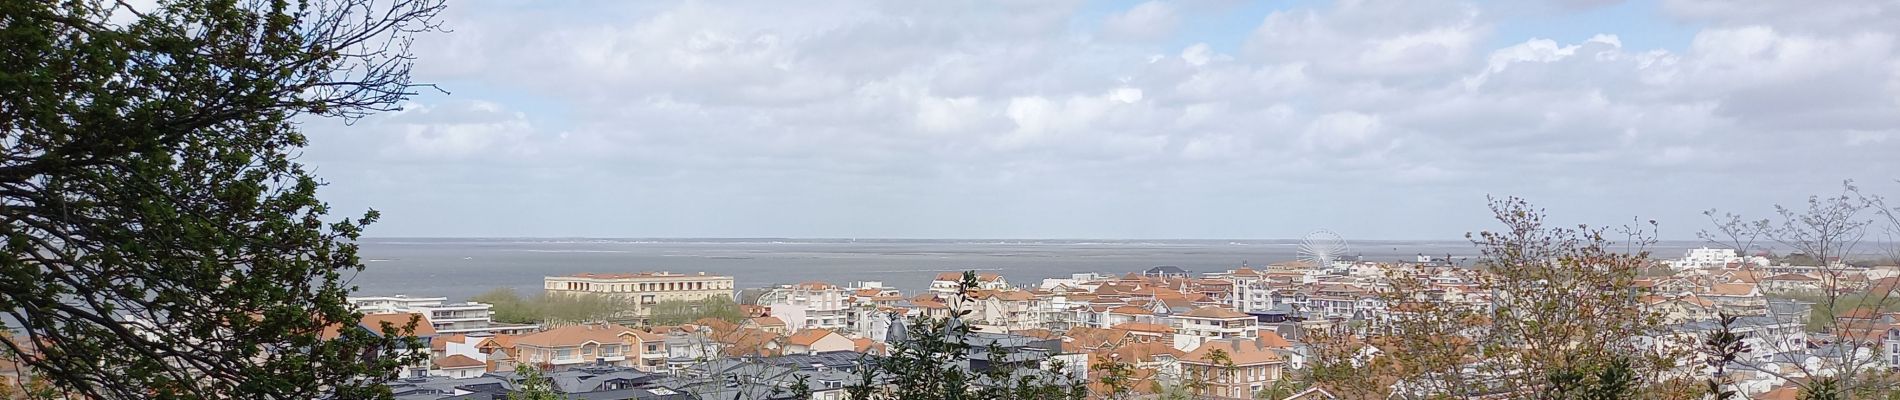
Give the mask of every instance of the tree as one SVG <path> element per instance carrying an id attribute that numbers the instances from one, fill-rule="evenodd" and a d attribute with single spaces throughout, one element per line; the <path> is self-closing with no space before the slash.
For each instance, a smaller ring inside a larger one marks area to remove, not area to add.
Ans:
<path id="1" fill-rule="evenodd" d="M 471 300 L 494 305 L 494 319 L 499 322 L 544 324 L 555 323 L 580 323 L 602 321 L 616 318 L 631 305 L 627 299 L 612 296 L 588 293 L 570 294 L 553 294 L 543 293 L 530 297 L 523 297 L 510 288 L 500 288 L 475 296 Z"/>
<path id="2" fill-rule="evenodd" d="M 295 122 L 315 118 L 355 118 L 395 108 L 419 86 L 410 82 L 410 38 L 436 28 L 434 18 L 444 5 L 438 0 L 239 1 L 173 0 L 143 11 L 105 0 L 0 1 L 0 119 L 0 311 L 19 334 L 0 343 L 65 396 L 92 398 L 345 398 L 390 397 L 382 382 L 407 361 L 401 349 L 418 344 L 398 327 L 377 333 L 347 328 L 334 338 L 323 335 L 327 328 L 359 321 L 346 302 L 345 274 L 362 269 L 354 241 L 376 213 L 327 222 L 329 207 L 315 196 L 319 183 L 294 158 L 306 141 Z"/>
<path id="3" fill-rule="evenodd" d="M 1817 371 L 1806 363 L 1790 363 L 1804 376 L 1832 376 L 1831 380 L 1793 380 L 1805 392 L 1833 393 L 1838 392 L 1868 396 L 1893 390 L 1897 384 L 1894 374 L 1870 373 L 1881 369 L 1879 357 L 1873 356 L 1881 350 L 1876 338 L 1886 329 L 1878 324 L 1853 323 L 1834 318 L 1840 313 L 1855 309 L 1885 310 L 1900 306 L 1900 300 L 1891 284 L 1865 292 L 1844 282 L 1848 272 L 1844 263 L 1857 254 L 1864 238 L 1875 226 L 1875 217 L 1887 217 L 1889 222 L 1896 222 L 1881 196 L 1864 193 L 1851 181 L 1844 181 L 1841 194 L 1829 196 L 1809 196 L 1804 207 L 1775 206 L 1774 218 L 1745 223 L 1738 218 L 1716 222 L 1715 231 L 1757 230 L 1770 241 L 1805 257 L 1816 267 L 1823 287 L 1820 296 L 1808 299 L 1815 303 L 1810 326 L 1818 326 L 1838 338 L 1827 344 L 1830 356 L 1822 357 Z M 1745 361 L 1740 364 L 1750 369 L 1784 378 L 1791 375 L 1759 362 Z M 1776 353 L 1806 349 L 1793 344 L 1768 343 L 1776 348 L 1764 349 Z M 1892 230 L 1900 225 L 1888 224 L 1887 229 Z M 1822 382 L 1831 386 L 1824 388 L 1816 386 Z"/>
<path id="4" fill-rule="evenodd" d="M 1473 269 L 1400 268 L 1392 271 L 1378 297 L 1389 310 L 1385 318 L 1360 329 L 1317 330 L 1308 336 L 1316 348 L 1311 373 L 1315 382 L 1343 392 L 1350 397 L 1479 397 L 1489 395 L 1547 398 L 1586 398 L 1594 392 L 1635 393 L 1637 398 L 1671 397 L 1686 383 L 1672 377 L 1686 354 L 1674 346 L 1646 345 L 1632 338 L 1649 337 L 1667 340 L 1660 332 L 1661 314 L 1642 305 L 1632 282 L 1641 271 L 1652 266 L 1646 251 L 1654 224 L 1626 226 L 1615 230 L 1586 226 L 1567 228 L 1546 226 L 1543 211 L 1518 198 L 1494 199 L 1490 208 L 1504 229 L 1467 235 L 1481 252 Z M 1473 297 L 1447 298 L 1432 282 L 1443 276 L 1477 282 Z"/>
<path id="5" fill-rule="evenodd" d="M 1130 395 L 1134 381 L 1134 366 L 1128 363 L 1120 361 L 1119 354 L 1112 354 L 1101 363 L 1090 367 L 1100 377 L 1096 380 L 1102 384 L 1102 391 L 1094 394 L 1099 398 L 1112 399 L 1121 399 Z"/>
<path id="6" fill-rule="evenodd" d="M 516 366 L 517 381 L 515 389 L 507 394 L 507 400 L 564 400 L 567 398 L 554 388 L 552 380 L 544 376 L 541 368 L 524 363 Z"/>
<path id="7" fill-rule="evenodd" d="M 737 323 L 744 319 L 744 314 L 739 310 L 738 305 L 733 299 L 722 296 L 715 296 L 696 300 L 667 300 L 658 302 L 651 307 L 649 320 L 652 325 L 675 325 L 693 322 L 705 318 L 712 318 L 728 322 Z"/>

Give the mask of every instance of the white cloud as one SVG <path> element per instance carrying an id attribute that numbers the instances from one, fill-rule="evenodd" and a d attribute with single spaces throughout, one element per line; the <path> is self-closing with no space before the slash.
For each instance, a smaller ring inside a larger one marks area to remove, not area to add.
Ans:
<path id="1" fill-rule="evenodd" d="M 608 3 L 582 7 L 483 4 L 452 7 L 451 33 L 419 41 L 418 81 L 443 82 L 459 94 L 345 128 L 314 123 L 310 160 L 334 175 L 338 190 L 371 203 L 413 201 L 387 193 L 438 189 L 480 199 L 483 182 L 511 182 L 506 190 L 572 193 L 571 197 L 624 199 L 572 210 L 626 227 L 559 233 L 641 235 L 705 232 L 694 220 L 730 221 L 728 236 L 858 234 L 802 230 L 813 217 L 848 220 L 923 219 L 894 229 L 912 236 L 986 236 L 983 223 L 930 215 L 988 215 L 1057 236 L 1274 236 L 1274 232 L 1211 222 L 1271 207 L 1314 207 L 1308 197 L 1236 209 L 1221 199 L 1270 199 L 1291 188 L 1354 198 L 1322 198 L 1328 208 L 1390 207 L 1434 216 L 1405 224 L 1363 223 L 1386 236 L 1444 237 L 1471 216 L 1372 201 L 1397 196 L 1437 205 L 1469 203 L 1480 216 L 1484 193 L 1544 195 L 1600 215 L 1663 214 L 1723 205 L 1688 200 L 1610 209 L 1617 193 L 1648 191 L 1692 197 L 1701 189 L 1767 205 L 1780 190 L 1730 196 L 1738 180 L 1808 180 L 1825 183 L 1900 167 L 1890 157 L 1900 125 L 1900 71 L 1895 30 L 1849 10 L 1886 10 L 1882 4 L 1849 2 L 1800 10 L 1703 0 L 1669 0 L 1667 16 L 1703 25 L 1680 51 L 1627 48 L 1630 33 L 1611 27 L 1591 39 L 1497 38 L 1488 9 L 1463 1 L 1347 1 L 1274 11 L 1240 37 L 1188 37 L 1185 45 L 1161 45 L 1182 26 L 1240 3 L 1152 2 L 1110 12 L 1098 30 L 1076 19 L 1090 3 L 1021 0 L 979 8 L 950 2 L 847 2 L 677 2 Z M 1133 215 L 1166 200 L 1206 210 L 1163 225 L 1072 230 L 1032 210 L 1083 204 Z M 1277 225 L 1356 223 L 1349 212 L 1319 210 Z M 868 203 L 921 211 L 858 216 Z M 653 213 L 667 209 L 669 225 L 645 227 Z M 450 213 L 457 209 L 410 206 L 410 213 Z M 933 223 L 967 230 L 935 231 Z"/>
<path id="2" fill-rule="evenodd" d="M 1151 40 L 1163 38 L 1173 33 L 1179 23 L 1180 17 L 1174 5 L 1165 2 L 1151 0 L 1137 5 L 1125 11 L 1108 16 L 1103 23 L 1103 33 L 1109 38 L 1119 40 Z"/>

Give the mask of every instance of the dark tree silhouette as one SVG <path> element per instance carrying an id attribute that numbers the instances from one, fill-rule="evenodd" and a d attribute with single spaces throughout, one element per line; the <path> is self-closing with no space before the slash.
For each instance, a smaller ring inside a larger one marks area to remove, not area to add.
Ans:
<path id="1" fill-rule="evenodd" d="M 354 240 L 377 215 L 372 211 L 356 219 L 329 220 L 327 205 L 314 196 L 320 183 L 294 159 L 306 141 L 295 121 L 316 118 L 352 119 L 395 108 L 413 92 L 408 45 L 414 34 L 434 30 L 441 0 L 338 0 L 314 2 L 253 0 L 172 0 L 138 11 L 120 2 L 93 0 L 0 0 L 0 108 L 0 300 L 1 321 L 17 334 L 0 338 L 0 351 L 67 396 L 90 398 L 387 398 L 389 390 L 378 383 L 406 363 L 418 361 L 407 349 L 421 344 L 399 327 L 353 329 L 358 319 L 344 301 L 350 289 L 343 274 L 362 269 Z"/>

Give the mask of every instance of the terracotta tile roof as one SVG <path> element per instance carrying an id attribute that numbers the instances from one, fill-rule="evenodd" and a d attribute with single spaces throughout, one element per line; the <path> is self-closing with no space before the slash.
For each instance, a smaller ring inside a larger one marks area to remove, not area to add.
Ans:
<path id="1" fill-rule="evenodd" d="M 1800 387 L 1795 385 L 1787 385 L 1778 387 L 1763 393 L 1752 396 L 1753 400 L 1797 400 L 1800 396 Z"/>
<path id="2" fill-rule="evenodd" d="M 1782 274 L 1770 276 L 1763 280 L 1782 281 L 1800 281 L 1805 282 L 1820 281 L 1820 279 L 1802 274 L 1787 273 L 1789 274 Z"/>
<path id="3" fill-rule="evenodd" d="M 1889 330 L 1893 329 L 1894 325 L 1884 324 L 1848 323 L 1829 328 L 1842 340 L 1850 340 L 1861 343 L 1880 343 Z"/>
<path id="4" fill-rule="evenodd" d="M 944 272 L 938 274 L 935 278 L 936 281 L 945 281 L 956 282 L 961 281 L 962 277 L 962 273 L 952 272 Z"/>
<path id="5" fill-rule="evenodd" d="M 713 340 L 728 345 L 721 351 L 722 355 L 734 357 L 743 356 L 772 356 L 777 355 L 775 342 L 782 337 L 776 334 L 757 329 L 745 328 L 715 336 Z"/>
<path id="6" fill-rule="evenodd" d="M 1235 366 L 1244 366 L 1277 363 L 1283 362 L 1281 358 L 1271 349 L 1261 345 L 1258 341 L 1241 338 L 1211 339 L 1180 359 L 1185 363 L 1206 365 L 1212 352 L 1217 349 L 1224 351 Z"/>
<path id="7" fill-rule="evenodd" d="M 865 289 L 860 289 L 852 293 L 856 296 L 863 297 L 877 297 L 881 292 L 880 290 L 867 288 Z"/>
<path id="8" fill-rule="evenodd" d="M 1129 335 L 1128 331 L 1112 329 L 1105 329 L 1085 327 L 1077 327 L 1069 329 L 1063 336 L 1070 339 L 1065 341 L 1061 345 L 1066 352 L 1084 352 L 1088 350 L 1118 346 L 1127 341 Z"/>
<path id="9" fill-rule="evenodd" d="M 709 328 L 716 332 L 728 332 L 736 330 L 740 326 L 724 320 L 708 317 L 693 321 L 692 325 L 704 326 Z"/>
<path id="10" fill-rule="evenodd" d="M 1002 278 L 999 274 L 993 273 L 980 273 L 976 275 L 979 282 L 995 282 L 1001 280 Z"/>
<path id="11" fill-rule="evenodd" d="M 440 369 L 452 369 L 465 368 L 486 367 L 485 363 L 464 355 L 458 354 L 432 360 L 434 366 Z"/>
<path id="12" fill-rule="evenodd" d="M 809 328 L 796 332 L 785 341 L 790 344 L 805 346 L 811 346 L 820 340 L 832 335 L 837 335 L 830 330 L 819 328 Z"/>
<path id="13" fill-rule="evenodd" d="M 664 335 L 646 331 L 634 330 L 630 334 L 642 342 L 656 342 L 664 340 Z"/>
<path id="14" fill-rule="evenodd" d="M 433 327 L 424 316 L 418 313 L 387 313 L 383 314 L 365 314 L 356 325 L 376 335 L 382 335 L 384 326 L 400 331 L 413 321 L 414 325 L 413 336 L 422 337 L 433 337 L 436 333 Z M 340 325 L 332 325 L 325 328 L 320 336 L 327 339 L 340 337 Z"/>
<path id="15" fill-rule="evenodd" d="M 1025 291 L 1017 290 L 988 290 L 976 292 L 973 297 L 980 299 L 997 298 L 1007 301 L 1024 301 L 1033 300 L 1034 296 Z"/>
<path id="16" fill-rule="evenodd" d="M 1142 363 L 1159 361 L 1158 356 L 1168 356 L 1178 359 L 1186 354 L 1176 349 L 1170 345 L 1162 342 L 1143 342 L 1141 343 L 1128 343 L 1117 346 L 1099 349 L 1090 353 L 1106 357 L 1120 356 L 1118 358 L 1124 362 L 1131 362 Z"/>
<path id="17" fill-rule="evenodd" d="M 1863 307 L 1859 307 L 1844 313 L 1837 316 L 1837 318 L 1854 319 L 1872 319 L 1877 318 L 1880 313 L 1878 310 L 1871 308 Z"/>
<path id="18" fill-rule="evenodd" d="M 1711 285 L 1710 292 L 1712 294 L 1727 296 L 1744 296 L 1749 295 L 1754 292 L 1756 285 L 1745 283 L 1724 283 L 1720 284 Z"/>
<path id="19" fill-rule="evenodd" d="M 752 318 L 747 320 L 750 324 L 763 327 L 774 326 L 783 327 L 788 325 L 782 320 L 775 317 L 766 316 L 764 317 L 760 317 Z"/>
<path id="20" fill-rule="evenodd" d="M 544 348 L 579 346 L 587 342 L 602 343 L 622 343 L 626 341 L 621 337 L 624 333 L 631 335 L 632 329 L 617 324 L 605 323 L 594 323 L 565 326 L 516 338 L 514 343 L 518 346 L 523 345 Z"/>
<path id="21" fill-rule="evenodd" d="M 1137 307 L 1124 305 L 1115 307 L 1109 309 L 1108 312 L 1113 314 L 1134 315 L 1153 315 L 1153 313 L 1145 309 Z"/>
<path id="22" fill-rule="evenodd" d="M 664 272 L 639 272 L 637 273 L 579 273 L 568 275 L 566 277 L 597 279 L 622 279 L 639 278 L 662 277 L 684 277 L 689 275 Z"/>
<path id="23" fill-rule="evenodd" d="M 466 336 L 461 334 L 453 334 L 449 335 L 439 336 L 431 340 L 431 347 L 432 351 L 446 351 L 447 344 L 451 342 L 461 343 L 466 341 Z"/>
<path id="24" fill-rule="evenodd" d="M 1224 319 L 1251 318 L 1250 315 L 1219 306 L 1204 306 L 1184 314 L 1181 316 L 1197 318 Z"/>
<path id="25" fill-rule="evenodd" d="M 838 287 L 830 283 L 815 281 L 809 281 L 793 285 L 793 288 L 805 290 L 825 290 L 837 288 Z"/>
<path id="26" fill-rule="evenodd" d="M 1294 347 L 1292 343 L 1273 330 L 1259 330 L 1257 340 L 1260 345 L 1270 348 L 1277 349 L 1290 349 Z"/>
<path id="27" fill-rule="evenodd" d="M 477 344 L 478 346 L 489 345 L 500 348 L 514 348 L 514 340 L 520 335 L 506 334 L 498 334 L 486 338 L 480 343 Z"/>
<path id="28" fill-rule="evenodd" d="M 854 350 L 860 353 L 873 354 L 884 354 L 886 351 L 886 345 L 872 340 L 868 338 L 852 339 Z"/>
<path id="29" fill-rule="evenodd" d="M 1111 329 L 1122 330 L 1132 332 L 1171 334 L 1175 332 L 1175 329 L 1164 325 L 1149 323 L 1131 322 L 1114 325 Z"/>

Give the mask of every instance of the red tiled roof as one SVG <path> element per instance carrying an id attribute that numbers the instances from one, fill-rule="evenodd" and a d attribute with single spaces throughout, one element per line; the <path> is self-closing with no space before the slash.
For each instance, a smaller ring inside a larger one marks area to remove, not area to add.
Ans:
<path id="1" fill-rule="evenodd" d="M 1214 350 L 1218 349 L 1224 352 L 1235 366 L 1244 366 L 1284 362 L 1273 350 L 1264 346 L 1255 340 L 1247 340 L 1243 338 L 1231 338 L 1209 340 L 1188 354 L 1182 357 L 1182 362 L 1205 364 L 1209 363 Z"/>
<path id="2" fill-rule="evenodd" d="M 440 369 L 448 369 L 486 367 L 485 363 L 464 355 L 457 354 L 433 360 L 433 364 Z"/>
<path id="3" fill-rule="evenodd" d="M 593 323 L 560 327 L 520 337 L 515 339 L 516 346 L 525 345 L 544 348 L 578 346 L 588 342 L 601 343 L 620 343 L 624 342 L 620 335 L 629 334 L 634 331 L 624 326 L 608 323 Z"/>
<path id="4" fill-rule="evenodd" d="M 1248 318 L 1252 316 L 1226 308 L 1217 306 L 1204 306 L 1184 314 L 1182 316 L 1198 318 L 1223 319 Z"/>
<path id="5" fill-rule="evenodd" d="M 796 345 L 809 346 L 828 336 L 835 335 L 832 331 L 820 328 L 809 328 L 796 332 L 787 339 L 787 343 Z"/>
<path id="6" fill-rule="evenodd" d="M 1164 325 L 1149 323 L 1131 322 L 1114 325 L 1111 329 L 1123 330 L 1133 332 L 1155 333 L 1170 334 L 1175 332 L 1175 329 Z"/>

